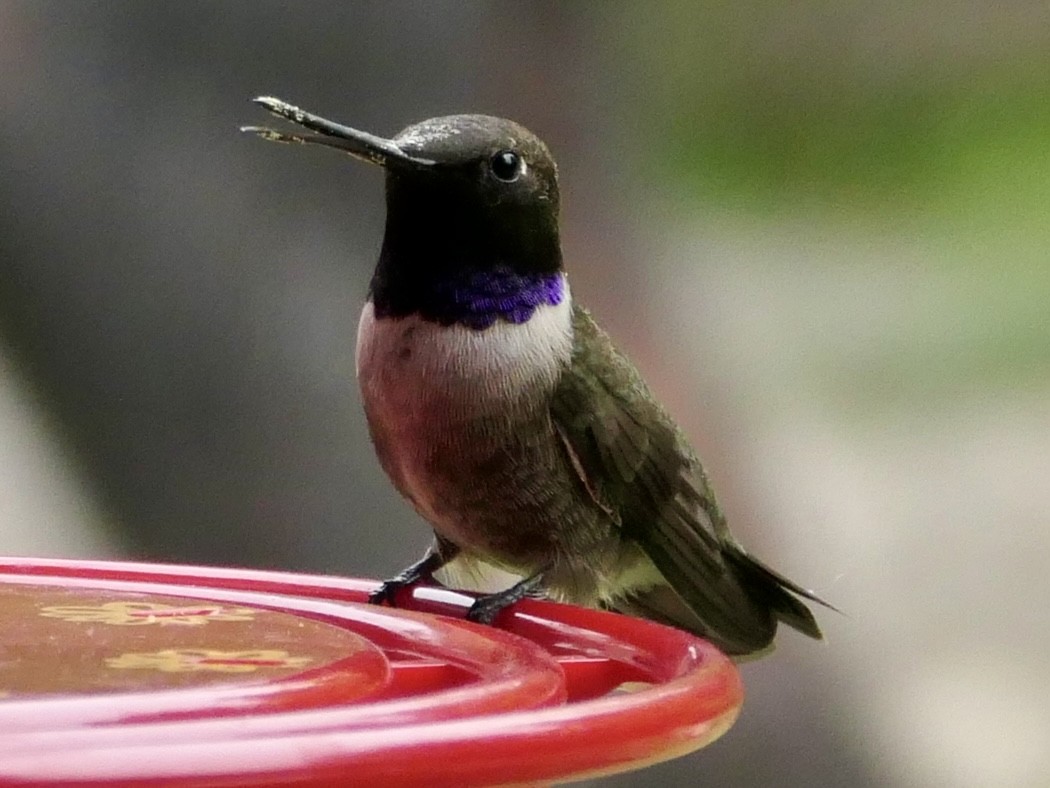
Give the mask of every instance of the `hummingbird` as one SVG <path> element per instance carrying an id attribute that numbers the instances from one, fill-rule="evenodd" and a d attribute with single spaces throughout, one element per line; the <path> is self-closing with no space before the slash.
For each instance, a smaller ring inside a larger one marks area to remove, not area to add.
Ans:
<path id="1" fill-rule="evenodd" d="M 339 124 L 272 97 L 258 97 L 253 102 L 303 129 L 241 128 L 270 141 L 327 146 L 385 169 L 386 219 L 382 245 L 359 322 L 355 366 L 371 439 L 383 470 L 433 530 L 434 539 L 425 556 L 379 587 L 369 601 L 392 604 L 399 589 L 425 581 L 454 561 L 461 566 L 495 565 L 523 578 L 504 590 L 476 598 L 468 619 L 491 624 L 502 610 L 525 596 L 545 595 L 560 601 L 620 611 L 692 631 L 733 656 L 768 651 L 780 621 L 817 640 L 822 632 L 804 600 L 827 604 L 749 554 L 731 534 L 701 462 L 682 431 L 653 396 L 635 367 L 571 294 L 559 239 L 559 188 L 556 162 L 541 139 L 511 120 L 473 114 L 436 117 L 409 126 L 390 140 Z"/>

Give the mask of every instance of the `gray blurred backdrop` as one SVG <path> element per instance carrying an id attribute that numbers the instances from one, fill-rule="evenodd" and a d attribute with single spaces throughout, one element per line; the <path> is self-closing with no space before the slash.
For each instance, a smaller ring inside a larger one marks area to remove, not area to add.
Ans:
<path id="1" fill-rule="evenodd" d="M 834 601 L 847 615 L 822 614 L 826 645 L 785 632 L 773 657 L 742 667 L 749 696 L 736 728 L 705 752 L 603 785 L 1038 786 L 1050 780 L 1050 578 L 1050 264 L 1050 11 L 1044 2 L 956 0 L 887 3 L 425 2 L 234 3 L 2 2 L 0 25 L 0 552 L 73 556 L 118 556 L 387 576 L 420 554 L 428 532 L 380 474 L 367 438 L 353 376 L 354 330 L 383 227 L 382 174 L 329 151 L 282 148 L 237 134 L 237 125 L 268 120 L 247 99 L 268 93 L 381 135 L 428 116 L 470 110 L 512 116 L 546 138 L 562 164 L 564 242 L 574 290 L 630 353 L 702 451 L 737 534 L 757 553 Z"/>

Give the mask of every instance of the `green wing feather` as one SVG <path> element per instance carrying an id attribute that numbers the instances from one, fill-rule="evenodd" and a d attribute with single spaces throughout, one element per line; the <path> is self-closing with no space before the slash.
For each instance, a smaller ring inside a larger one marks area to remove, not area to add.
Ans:
<path id="1" fill-rule="evenodd" d="M 576 472 L 591 497 L 649 557 L 674 591 L 669 596 L 664 589 L 623 599 L 623 609 L 677 624 L 711 639 L 731 653 L 747 653 L 766 647 L 772 639 L 778 618 L 814 638 L 822 635 L 809 609 L 792 594 L 821 601 L 750 557 L 731 537 L 698 458 L 674 422 L 654 400 L 636 369 L 617 349 L 585 310 L 575 305 L 573 319 L 576 340 L 573 359 L 561 379 L 552 402 L 552 417 Z"/>

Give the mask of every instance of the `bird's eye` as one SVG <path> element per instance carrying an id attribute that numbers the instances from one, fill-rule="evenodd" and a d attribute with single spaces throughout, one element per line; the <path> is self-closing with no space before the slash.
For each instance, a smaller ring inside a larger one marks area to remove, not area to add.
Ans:
<path id="1" fill-rule="evenodd" d="M 512 182 L 517 180 L 520 176 L 523 170 L 523 162 L 520 156 L 516 153 L 510 150 L 501 150 L 493 155 L 490 160 L 490 164 L 493 174 L 499 179 L 506 182 Z"/>

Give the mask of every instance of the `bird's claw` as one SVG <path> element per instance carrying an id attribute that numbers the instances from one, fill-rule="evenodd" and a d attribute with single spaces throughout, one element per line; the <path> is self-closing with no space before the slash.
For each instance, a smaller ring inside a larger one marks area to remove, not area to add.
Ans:
<path id="1" fill-rule="evenodd" d="M 404 588 L 412 584 L 397 578 L 384 581 L 377 589 L 369 594 L 368 599 L 368 604 L 394 606 L 395 600 L 398 593 Z"/>
<path id="2" fill-rule="evenodd" d="M 448 551 L 447 557 L 438 549 L 430 549 L 424 557 L 392 578 L 384 581 L 379 587 L 369 595 L 368 600 L 370 604 L 396 606 L 396 597 L 401 590 L 412 586 L 422 581 L 431 581 L 434 572 L 454 556 L 455 551 Z"/>
<path id="3" fill-rule="evenodd" d="M 542 575 L 538 573 L 522 580 L 506 590 L 477 598 L 467 612 L 466 619 L 473 622 L 491 625 L 500 613 L 522 599 L 529 597 L 543 596 Z"/>
<path id="4" fill-rule="evenodd" d="M 473 622 L 487 625 L 491 625 L 499 614 L 517 600 L 513 599 L 505 599 L 502 595 L 497 593 L 477 598 L 466 613 L 466 620 Z"/>

